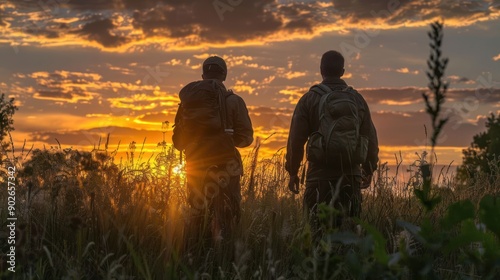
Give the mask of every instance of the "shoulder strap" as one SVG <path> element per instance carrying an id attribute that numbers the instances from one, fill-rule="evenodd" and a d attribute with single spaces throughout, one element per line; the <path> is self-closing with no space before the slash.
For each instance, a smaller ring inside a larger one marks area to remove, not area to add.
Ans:
<path id="1" fill-rule="evenodd" d="M 350 86 L 346 85 L 346 86 L 343 85 L 337 86 L 332 89 L 328 86 L 322 83 L 314 85 L 310 89 L 310 91 L 312 91 L 321 95 L 323 95 L 336 90 L 349 91 L 354 91 L 354 89 Z"/>
<path id="2" fill-rule="evenodd" d="M 318 87 L 324 92 L 328 94 L 329 93 L 333 91 L 330 87 L 322 83 L 318 84 L 317 87 Z"/>
<path id="3" fill-rule="evenodd" d="M 227 98 L 233 95 L 235 95 L 233 91 L 231 89 L 227 89 L 223 99 L 224 117 L 225 122 L 224 128 L 224 132 L 232 134 L 234 131 L 234 126 L 233 128 L 228 126 L 227 121 L 228 116 L 227 107 Z"/>
<path id="4" fill-rule="evenodd" d="M 355 90 L 350 86 L 346 85 L 347 86 L 338 86 L 333 89 L 332 89 L 328 86 L 322 83 L 319 84 L 315 85 L 310 89 L 310 90 L 321 95 L 321 97 L 319 105 L 320 120 L 324 117 L 324 113 L 323 110 L 327 99 L 329 95 L 333 93 L 335 90 L 339 90 L 351 92 Z"/>
<path id="5" fill-rule="evenodd" d="M 320 103 L 319 101 L 319 106 L 318 110 L 320 115 L 319 118 L 320 121 L 324 116 L 324 107 L 327 99 L 333 91 L 329 87 L 324 84 L 321 83 L 317 85 L 311 90 L 318 93 L 321 95 Z"/>
<path id="6" fill-rule="evenodd" d="M 325 85 L 320 83 L 315 85 L 310 88 L 310 91 L 314 92 L 322 96 L 328 92 L 330 90 L 328 86 Z M 326 90 L 325 88 L 326 86 Z"/>
<path id="7" fill-rule="evenodd" d="M 220 86 L 214 81 L 214 86 L 217 90 L 218 88 L 219 96 L 219 100 L 218 98 L 220 108 L 219 112 L 221 121 L 221 124 L 224 131 L 228 129 L 227 124 L 227 107 L 226 100 L 230 95 L 235 94 L 230 90 L 224 90 L 224 88 Z"/>

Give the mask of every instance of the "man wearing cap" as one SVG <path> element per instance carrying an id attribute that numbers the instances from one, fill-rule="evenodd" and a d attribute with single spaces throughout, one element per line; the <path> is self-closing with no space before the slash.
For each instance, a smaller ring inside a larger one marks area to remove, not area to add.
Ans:
<path id="1" fill-rule="evenodd" d="M 376 131 L 371 119 L 369 108 L 363 97 L 356 91 L 347 85 L 345 81 L 341 78 L 344 73 L 344 58 L 338 51 L 328 51 L 322 55 L 320 69 L 323 80 L 319 86 L 323 89 L 334 91 L 330 94 L 336 94 L 335 90 L 341 89 L 346 92 L 346 100 L 355 105 L 360 121 L 359 134 L 368 140 L 366 158 L 365 162 L 355 163 L 350 162 L 347 168 L 340 168 L 334 164 L 328 165 L 323 162 L 308 161 L 304 198 L 304 207 L 310 217 L 313 230 L 318 231 L 317 206 L 321 203 L 332 204 L 340 213 L 332 223 L 336 226 L 341 226 L 344 217 L 359 216 L 361 211 L 361 189 L 369 187 L 373 172 L 376 168 L 378 160 L 378 143 Z M 287 145 L 286 163 L 285 167 L 290 176 L 289 189 L 294 193 L 299 193 L 299 178 L 298 174 L 304 155 L 304 146 L 310 136 L 319 129 L 320 120 L 319 115 L 319 103 L 325 93 L 317 90 L 318 86 L 314 86 L 299 99 L 292 118 Z M 334 162 L 339 159 L 329 159 Z"/>
<path id="2" fill-rule="evenodd" d="M 190 206 L 190 221 L 188 225 L 189 237 L 196 241 L 201 237 L 206 237 L 208 231 L 212 234 L 211 238 L 220 239 L 227 239 L 231 235 L 233 227 L 237 224 L 240 218 L 240 209 L 241 193 L 240 178 L 243 171 L 241 157 L 236 147 L 240 148 L 249 146 L 253 141 L 253 129 L 246 105 L 243 99 L 226 88 L 223 83 L 226 79 L 227 73 L 227 67 L 225 61 L 216 55 L 206 59 L 203 64 L 202 80 L 190 83 L 181 90 L 179 95 L 181 102 L 175 118 L 175 122 L 172 139 L 176 150 L 185 151 L 188 195 L 187 199 Z M 207 224 L 207 218 L 212 219 L 211 224 Z"/>

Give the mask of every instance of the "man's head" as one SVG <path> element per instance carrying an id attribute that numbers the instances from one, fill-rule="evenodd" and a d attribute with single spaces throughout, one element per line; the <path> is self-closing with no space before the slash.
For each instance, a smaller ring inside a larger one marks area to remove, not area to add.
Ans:
<path id="1" fill-rule="evenodd" d="M 227 74 L 227 67 L 225 62 L 221 57 L 215 56 L 211 56 L 204 61 L 203 66 L 203 71 L 202 78 L 205 79 L 217 79 L 221 81 L 225 81 Z"/>
<path id="2" fill-rule="evenodd" d="M 341 53 L 331 50 L 322 55 L 320 68 L 321 74 L 325 79 L 326 77 L 333 78 L 340 78 L 344 73 L 344 58 Z"/>

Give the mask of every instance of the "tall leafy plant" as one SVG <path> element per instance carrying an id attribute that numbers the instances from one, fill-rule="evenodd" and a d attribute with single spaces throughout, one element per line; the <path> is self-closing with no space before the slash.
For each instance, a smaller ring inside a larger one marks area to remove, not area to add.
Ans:
<path id="1" fill-rule="evenodd" d="M 427 61 L 428 69 L 426 73 L 429 80 L 428 88 L 430 93 L 422 93 L 426 107 L 426 112 L 430 115 L 432 127 L 431 142 L 431 157 L 430 164 L 423 164 L 420 167 L 424 181 L 421 189 L 415 189 L 414 193 L 429 213 L 439 202 L 441 197 L 432 195 L 431 191 L 432 181 L 432 168 L 434 152 L 435 147 L 438 143 L 439 136 L 444 126 L 448 122 L 448 117 L 441 117 L 442 107 L 445 101 L 448 83 L 443 80 L 448 62 L 448 58 L 443 58 L 441 49 L 443 40 L 443 23 L 435 22 L 431 24 L 431 31 L 427 33 L 431 41 L 430 45 L 431 51 L 429 58 Z"/>

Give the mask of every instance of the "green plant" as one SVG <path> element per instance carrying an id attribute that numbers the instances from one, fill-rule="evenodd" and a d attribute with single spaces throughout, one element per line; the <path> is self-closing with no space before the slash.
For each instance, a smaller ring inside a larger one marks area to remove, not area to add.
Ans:
<path id="1" fill-rule="evenodd" d="M 13 117 L 14 113 L 18 110 L 18 107 L 14 105 L 14 98 L 7 99 L 5 98 L 5 94 L 2 93 L 1 97 L 0 98 L 0 142 L 4 143 L 5 139 L 5 138 L 8 134 L 10 132 L 14 130 L 14 125 L 13 127 L 14 122 Z"/>
<path id="2" fill-rule="evenodd" d="M 15 105 L 14 98 L 6 99 L 6 95 L 2 93 L 0 99 L 0 144 L 1 148 L 0 155 L 0 172 L 1 178 L 5 178 L 7 173 L 5 166 L 6 162 L 10 161 L 9 166 L 15 166 L 16 162 L 13 156 L 9 157 L 9 152 L 13 152 L 14 148 L 10 134 L 14 129 L 14 121 L 13 116 L 18 109 Z M 5 140 L 8 135 L 9 139 Z"/>
<path id="3" fill-rule="evenodd" d="M 492 279 L 498 275 L 500 265 L 492 265 L 498 262 L 500 255 L 498 237 L 491 234 L 496 234 L 497 226 L 491 221 L 500 215 L 500 210 L 497 199 L 486 195 L 481 201 L 479 210 L 475 209 L 473 203 L 469 200 L 459 201 L 449 206 L 445 216 L 432 219 L 432 212 L 441 201 L 441 197 L 433 192 L 432 186 L 433 182 L 429 165 L 420 166 L 422 173 L 431 174 L 423 177 L 422 189 L 414 189 L 415 195 L 428 212 L 420 227 L 403 221 L 397 223 L 412 235 L 423 247 L 423 254 L 416 256 L 408 254 L 404 245 L 400 253 L 402 264 L 407 266 L 412 274 L 427 279 L 439 279 L 439 274 L 435 268 L 435 262 L 441 258 L 445 257 L 455 251 L 460 261 L 477 269 L 477 273 L 485 279 Z M 427 109 L 427 113 L 431 116 L 433 133 L 431 137 L 432 151 L 437 143 L 438 137 L 448 118 L 440 119 L 441 106 L 445 100 L 445 95 L 448 85 L 442 81 L 448 60 L 441 58 L 442 24 L 438 22 L 432 24 L 432 32 L 428 32 L 432 41 L 431 45 L 432 51 L 428 64 L 430 71 L 426 73 L 430 81 L 429 88 L 434 94 L 434 107 L 430 104 L 428 95 L 423 94 Z M 487 242 L 489 248 L 480 252 L 471 248 L 474 242 L 478 242 L 482 245 Z"/>
<path id="4" fill-rule="evenodd" d="M 464 182 L 469 178 L 477 180 L 478 178 L 478 174 L 488 174 L 490 177 L 490 181 L 495 180 L 495 177 L 498 173 L 498 168 L 500 161 L 500 115 L 496 116 L 492 114 L 487 118 L 486 127 L 486 131 L 478 134 L 474 136 L 470 147 L 463 150 L 463 162 L 458 171 L 458 176 L 460 180 Z"/>

